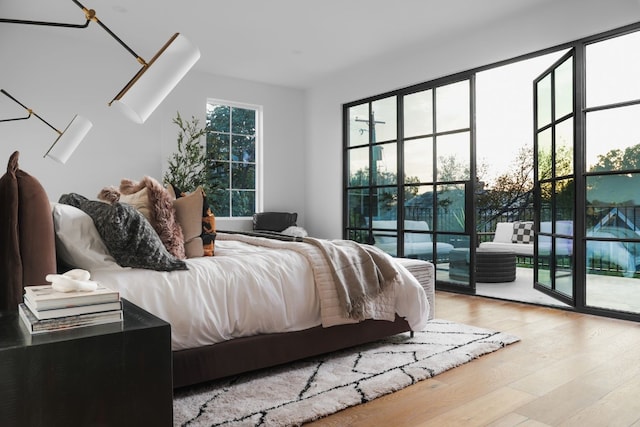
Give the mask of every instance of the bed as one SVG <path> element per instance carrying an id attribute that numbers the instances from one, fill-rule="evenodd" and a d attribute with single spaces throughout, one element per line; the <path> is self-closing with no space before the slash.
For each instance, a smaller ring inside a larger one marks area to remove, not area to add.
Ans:
<path id="1" fill-rule="evenodd" d="M 36 179 L 17 168 L 17 157 L 11 158 L 7 173 L 0 182 L 0 198 L 14 208 L 0 211 L 2 224 L 14 224 L 16 232 L 3 234 L 2 255 L 13 255 L 14 263 L 3 262 L 0 272 L 7 286 L 2 291 L 4 309 L 16 308 L 23 286 L 42 283 L 44 275 L 55 269 L 77 267 L 89 270 L 93 279 L 119 291 L 121 296 L 171 324 L 172 338 L 174 389 L 257 369 L 268 367 L 368 342 L 399 333 L 422 329 L 433 314 L 433 266 L 426 261 L 394 259 L 384 254 L 397 273 L 392 283 L 374 298 L 365 298 L 358 316 L 345 316 L 335 289 L 328 286 L 335 278 L 331 260 L 323 256 L 327 242 L 313 243 L 306 241 L 272 239 L 259 236 L 220 232 L 216 235 L 214 256 L 167 257 L 166 244 L 158 253 L 135 250 L 125 256 L 149 255 L 154 266 L 123 266 L 119 256 L 114 258 L 111 239 L 103 228 L 114 211 L 135 215 L 135 221 L 125 220 L 131 228 L 109 232 L 127 240 L 121 251 L 130 252 L 136 243 L 129 240 L 133 235 L 157 239 L 159 235 L 149 231 L 150 223 L 135 214 L 136 208 L 124 202 L 106 203 L 87 199 L 86 206 L 74 205 L 79 199 L 51 203 Z M 98 218 L 91 209 L 108 210 L 109 215 Z M 24 274 L 26 266 L 38 265 L 36 274 Z M 37 251 L 33 247 L 35 224 L 37 224 Z M 27 211 L 32 218 L 22 218 Z M 186 242 L 191 236 L 181 236 Z"/>

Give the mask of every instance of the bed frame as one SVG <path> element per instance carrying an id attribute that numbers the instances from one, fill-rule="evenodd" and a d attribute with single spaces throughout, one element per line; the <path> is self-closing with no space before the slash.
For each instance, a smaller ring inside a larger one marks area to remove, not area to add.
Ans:
<path id="1" fill-rule="evenodd" d="M 375 320 L 367 320 L 361 323 L 342 325 L 325 328 L 320 326 L 304 330 L 284 333 L 268 334 L 233 339 L 228 341 L 202 347 L 173 352 L 173 369 L 174 389 L 242 373 L 274 366 L 370 342 L 401 333 L 411 331 L 408 323 L 397 315 L 394 322 Z M 397 258 L 397 261 L 408 269 L 416 278 L 424 288 L 431 307 L 429 318 L 433 320 L 435 311 L 434 298 L 434 265 L 423 260 Z"/>
<path id="2" fill-rule="evenodd" d="M 223 342 L 196 348 L 173 351 L 173 389 L 180 388 L 247 372 L 271 367 L 367 343 L 411 330 L 406 320 L 397 316 L 395 321 L 369 320 L 358 323 L 334 326 L 327 328 L 320 326 L 300 331 L 267 334 L 238 338 Z M 398 262 L 406 267 L 418 280 L 425 290 L 431 309 L 428 318 L 433 319 L 435 306 L 434 279 L 434 267 L 431 263 L 419 260 L 397 258 Z M 66 271 L 71 267 L 58 264 L 57 268 L 61 272 Z"/>
<path id="3" fill-rule="evenodd" d="M 369 320 L 360 323 L 336 326 L 328 328 L 316 327 L 301 331 L 239 338 L 203 347 L 173 352 L 173 388 L 183 387 L 228 376 L 281 364 L 369 342 L 410 330 L 408 323 L 397 316 L 394 322 Z M 0 270 L 0 310 L 17 310 L 18 303 L 22 302 L 23 287 L 45 283 L 45 275 L 56 270 L 63 271 L 56 261 L 54 226 L 49 198 L 37 179 L 18 168 L 18 151 L 10 157 L 6 174 L 0 178 Z M 410 259 L 398 259 L 418 280 L 425 290 L 431 307 L 429 318 L 434 317 L 434 266 L 429 262 Z"/>

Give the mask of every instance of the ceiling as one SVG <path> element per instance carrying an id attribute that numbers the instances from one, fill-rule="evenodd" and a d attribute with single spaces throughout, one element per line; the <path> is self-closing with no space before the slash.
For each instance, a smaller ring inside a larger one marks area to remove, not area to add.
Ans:
<path id="1" fill-rule="evenodd" d="M 95 9 L 98 18 L 143 58 L 149 59 L 174 32 L 181 32 L 200 48 L 202 56 L 195 68 L 203 71 L 266 83 L 301 88 L 307 88 L 333 73 L 423 42 L 431 42 L 474 32 L 516 15 L 520 16 L 555 0 L 404 0 L 400 1 L 378 0 L 189 0 L 169 1 L 147 0 L 79 0 L 86 8 Z M 0 17 L 54 22 L 83 23 L 85 17 L 72 0 L 4 0 L 0 6 Z M 113 43 L 112 39 L 93 22 L 88 29 L 67 29 L 27 26 L 32 31 L 64 33 L 70 37 L 82 37 L 100 43 Z"/>

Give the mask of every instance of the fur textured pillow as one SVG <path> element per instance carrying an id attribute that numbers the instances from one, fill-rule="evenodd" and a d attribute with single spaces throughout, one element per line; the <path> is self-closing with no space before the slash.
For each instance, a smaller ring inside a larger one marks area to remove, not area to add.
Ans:
<path id="1" fill-rule="evenodd" d="M 157 270 L 163 271 L 183 270 L 187 269 L 185 262 L 175 257 L 169 253 L 150 224 L 138 210 L 128 204 L 117 202 L 110 204 L 94 200 L 89 200 L 79 194 L 72 193 L 61 195 L 59 202 L 79 208 L 91 217 L 99 234 L 110 253 L 120 266 Z"/>
<path id="2" fill-rule="evenodd" d="M 183 233 L 179 224 L 176 220 L 172 196 L 158 181 L 146 175 L 140 182 L 135 182 L 129 179 L 122 179 L 119 188 L 111 187 L 104 188 L 98 195 L 98 199 L 112 203 L 116 201 L 132 205 L 145 216 L 159 236 L 169 253 L 180 259 L 186 258 Z"/>

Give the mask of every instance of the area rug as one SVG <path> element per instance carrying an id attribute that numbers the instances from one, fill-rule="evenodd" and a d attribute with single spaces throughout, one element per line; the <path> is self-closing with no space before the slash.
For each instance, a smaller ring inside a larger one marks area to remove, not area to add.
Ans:
<path id="1" fill-rule="evenodd" d="M 512 335 L 443 320 L 437 319 L 429 322 L 424 331 L 416 332 L 412 338 L 407 332 L 369 344 L 274 368 L 237 376 L 189 389 L 176 391 L 174 397 L 174 426 L 223 426 L 228 427 L 251 426 L 297 426 L 396 391 L 422 380 L 427 379 L 520 340 Z"/>

